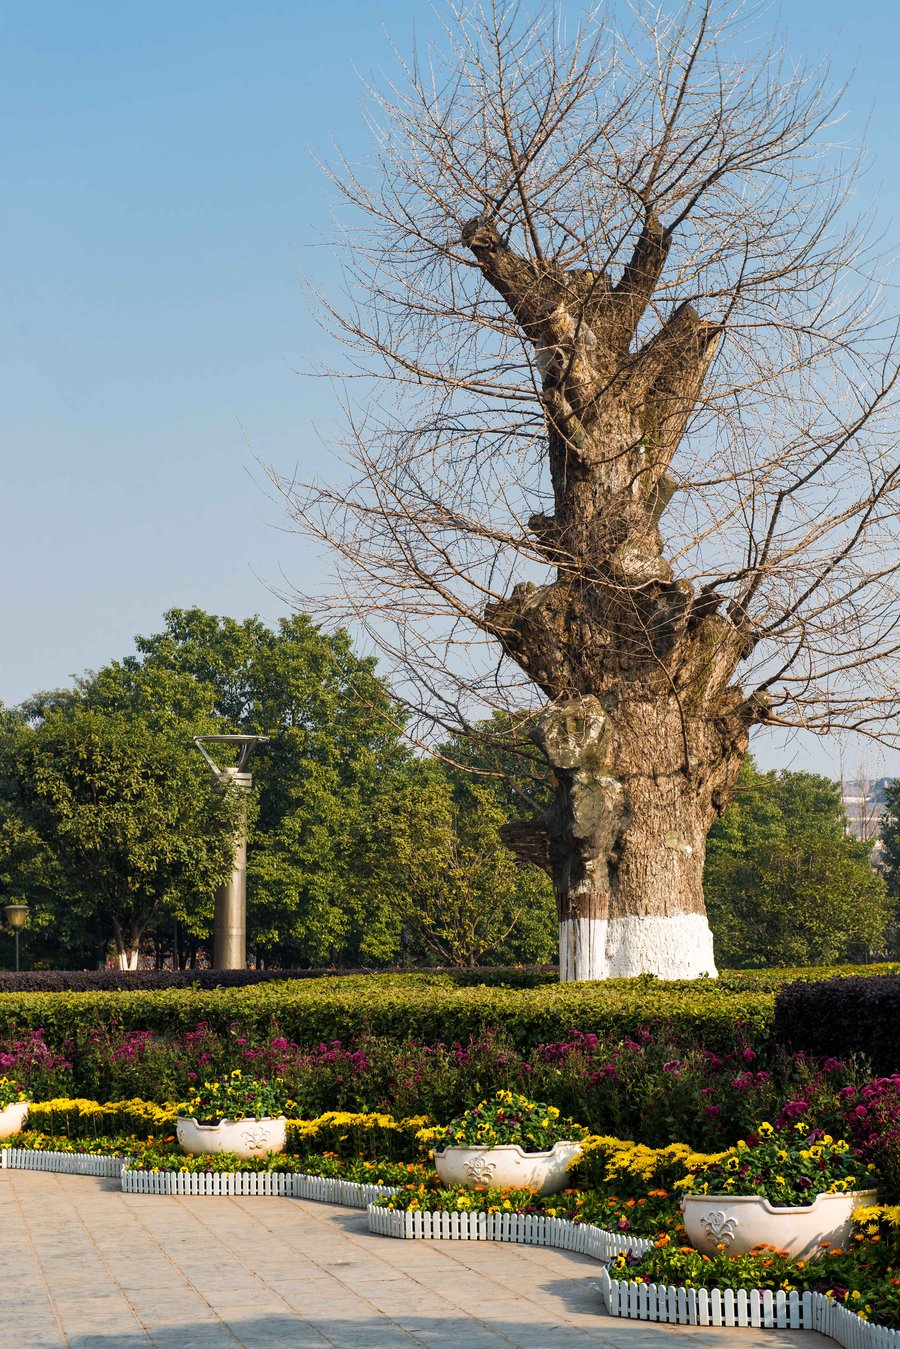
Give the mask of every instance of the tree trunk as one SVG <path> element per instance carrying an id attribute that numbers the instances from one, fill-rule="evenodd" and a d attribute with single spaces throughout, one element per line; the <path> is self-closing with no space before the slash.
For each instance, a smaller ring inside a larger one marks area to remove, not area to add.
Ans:
<path id="1" fill-rule="evenodd" d="M 554 881 L 559 915 L 561 979 L 655 974 L 672 979 L 716 973 L 701 889 L 706 832 L 730 795 L 760 704 L 729 682 L 756 640 L 740 607 L 680 575 L 665 556 L 659 522 L 678 485 L 669 468 L 695 407 L 723 331 L 683 302 L 642 345 L 637 331 L 660 277 L 672 238 L 649 207 L 631 260 L 614 286 L 610 277 L 518 256 L 490 218 L 472 220 L 461 233 L 487 280 L 509 305 L 539 370 L 554 513 L 531 516 L 527 527 L 556 577 L 548 585 L 515 584 L 510 595 L 485 606 L 482 625 L 546 695 L 549 703 L 532 734 L 555 773 L 555 802 L 545 817 L 546 852 L 531 823 L 505 829 L 503 839 L 519 856 L 546 866 Z"/>
<path id="2" fill-rule="evenodd" d="M 132 923 L 127 941 L 119 920 L 114 917 L 112 923 L 115 939 L 118 969 L 122 971 L 137 971 L 142 931 Z"/>
<path id="3" fill-rule="evenodd" d="M 704 909 L 702 885 L 706 833 L 734 784 L 746 747 L 746 738 L 722 738 L 722 727 L 689 725 L 694 753 L 686 765 L 683 708 L 664 700 L 621 706 L 613 720 L 597 698 L 588 696 L 547 710 L 532 734 L 554 770 L 556 797 L 544 820 L 550 871 L 555 888 L 559 923 L 561 980 L 626 977 L 648 972 L 672 980 L 716 975 L 711 934 Z M 533 829 L 526 848 L 534 853 Z"/>

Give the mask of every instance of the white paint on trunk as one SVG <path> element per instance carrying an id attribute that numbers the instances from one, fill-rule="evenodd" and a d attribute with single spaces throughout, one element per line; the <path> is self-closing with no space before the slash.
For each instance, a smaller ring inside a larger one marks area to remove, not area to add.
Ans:
<path id="1" fill-rule="evenodd" d="M 606 958 L 607 920 L 594 918 L 574 918 L 559 922 L 560 964 L 560 981 L 606 978 Z"/>
<path id="2" fill-rule="evenodd" d="M 655 915 L 633 916 L 612 919 L 576 918 L 560 922 L 560 980 L 632 977 L 644 973 L 651 973 L 662 979 L 691 979 L 707 975 L 715 978 L 717 972 L 714 960 L 712 935 L 705 914 L 683 914 L 668 916 Z"/>

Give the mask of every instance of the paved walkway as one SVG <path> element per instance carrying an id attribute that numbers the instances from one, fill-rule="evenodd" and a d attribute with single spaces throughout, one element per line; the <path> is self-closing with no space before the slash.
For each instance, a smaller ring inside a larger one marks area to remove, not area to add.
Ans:
<path id="1" fill-rule="evenodd" d="M 595 1287 L 597 1264 L 586 1257 L 550 1249 L 498 1244 L 391 1240 L 369 1234 L 361 1212 L 309 1202 L 274 1198 L 187 1198 L 123 1195 L 114 1180 L 3 1170 L 0 1174 L 0 1349 L 136 1349 L 150 1345 L 165 1349 L 277 1349 L 410 1349 L 590 1349 L 835 1349 L 831 1341 L 810 1332 L 732 1331 L 663 1327 L 606 1317 Z"/>

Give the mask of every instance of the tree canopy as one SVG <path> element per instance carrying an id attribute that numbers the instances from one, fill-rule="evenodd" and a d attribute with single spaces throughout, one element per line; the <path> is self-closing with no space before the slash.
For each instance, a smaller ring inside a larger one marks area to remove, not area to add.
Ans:
<path id="1" fill-rule="evenodd" d="M 706 900 L 719 960 L 733 966 L 829 964 L 882 952 L 890 909 L 884 880 L 871 866 L 872 845 L 849 837 L 838 787 L 823 777 L 807 772 L 760 772 L 750 757 L 744 763 L 733 802 L 710 832 L 704 878 Z"/>
<path id="2" fill-rule="evenodd" d="M 192 742 L 195 734 L 250 733 L 270 737 L 254 756 L 248 863 L 248 937 L 255 959 L 276 965 L 379 964 L 400 957 L 466 963 L 472 958 L 543 959 L 552 951 L 553 919 L 546 884 L 515 865 L 500 843 L 495 826 L 504 779 L 486 779 L 476 808 L 464 773 L 419 761 L 402 739 L 403 713 L 371 662 L 356 656 L 345 633 L 324 634 L 302 614 L 283 619 L 274 630 L 255 618 L 241 622 L 192 609 L 169 611 L 161 632 L 136 639 L 136 653 L 85 676 L 72 689 L 34 695 L 21 709 L 5 712 L 0 723 L 0 890 L 6 898 L 26 897 L 32 907 L 28 941 L 36 958 L 57 963 L 94 963 L 113 938 L 122 962 L 133 960 L 142 939 L 152 939 L 159 957 L 187 959 L 210 947 L 213 891 L 229 872 L 235 803 L 222 796 Z M 452 919 L 436 916 L 451 891 L 459 898 L 466 886 L 465 866 L 477 856 L 480 872 Z"/>

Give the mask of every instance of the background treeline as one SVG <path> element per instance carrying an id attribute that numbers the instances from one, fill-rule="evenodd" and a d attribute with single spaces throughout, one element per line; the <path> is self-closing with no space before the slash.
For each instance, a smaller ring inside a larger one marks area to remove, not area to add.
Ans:
<path id="1" fill-rule="evenodd" d="M 370 661 L 356 657 L 345 634 L 324 635 L 302 614 L 283 619 L 274 631 L 256 619 L 239 622 L 193 609 L 169 611 L 162 633 L 136 640 L 136 654 L 89 674 L 67 690 L 38 694 L 16 709 L 0 709 L 0 902 L 27 899 L 31 917 L 26 939 L 27 964 L 61 968 L 94 967 L 115 952 L 123 968 L 143 957 L 182 968 L 204 962 L 209 953 L 214 889 L 229 872 L 236 803 L 216 787 L 192 740 L 196 734 L 245 732 L 271 737 L 254 755 L 248 862 L 248 932 L 251 955 L 261 967 L 374 966 L 396 963 L 454 965 L 538 963 L 556 958 L 555 910 L 549 880 L 540 870 L 518 864 L 498 839 L 502 822 L 540 807 L 547 790 L 535 758 L 481 751 L 477 743 L 448 743 L 437 760 L 414 754 L 403 738 L 404 714 Z M 735 802 L 711 833 L 706 876 L 707 899 L 721 965 L 826 963 L 893 952 L 893 888 L 870 865 L 870 847 L 846 837 L 839 791 L 825 779 L 805 773 L 760 773 L 748 760 Z M 889 817 L 888 858 L 897 822 Z"/>

